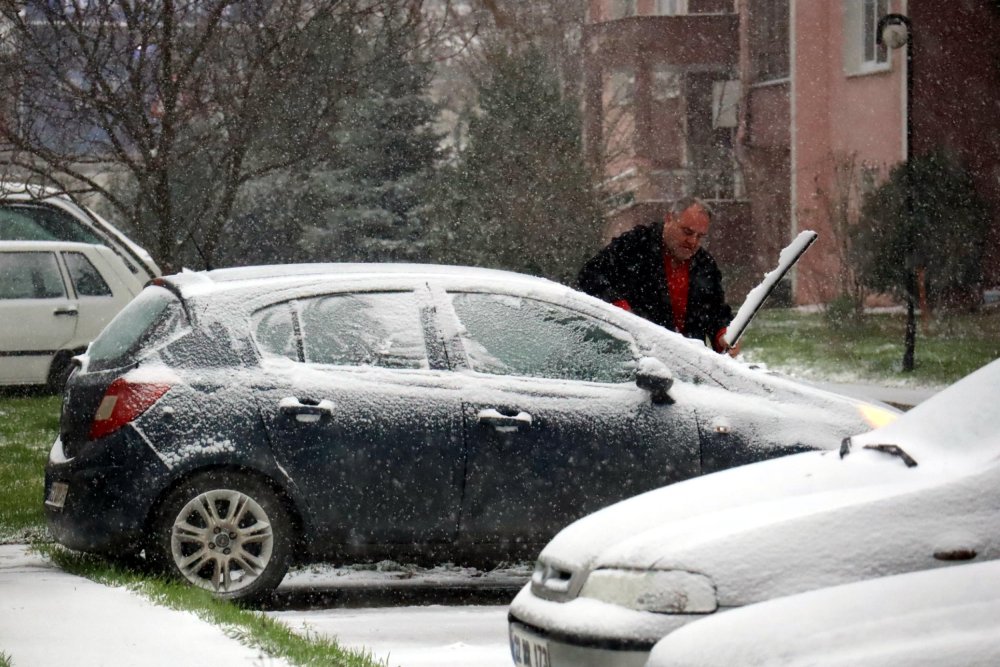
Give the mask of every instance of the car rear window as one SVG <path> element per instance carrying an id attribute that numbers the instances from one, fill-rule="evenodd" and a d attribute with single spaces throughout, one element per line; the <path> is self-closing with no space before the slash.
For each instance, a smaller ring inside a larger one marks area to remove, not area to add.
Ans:
<path id="1" fill-rule="evenodd" d="M 103 242 L 100 238 L 72 216 L 54 207 L 42 204 L 8 202 L 0 205 L 0 238 L 7 240 L 46 241 L 66 241 L 99 244 Z"/>
<path id="2" fill-rule="evenodd" d="M 122 310 L 105 328 L 91 344 L 88 350 L 91 370 L 102 370 L 123 366 L 140 357 L 143 352 L 164 342 L 181 329 L 187 326 L 187 320 L 180 302 L 174 294 L 162 287 L 150 286 L 145 289 Z"/>

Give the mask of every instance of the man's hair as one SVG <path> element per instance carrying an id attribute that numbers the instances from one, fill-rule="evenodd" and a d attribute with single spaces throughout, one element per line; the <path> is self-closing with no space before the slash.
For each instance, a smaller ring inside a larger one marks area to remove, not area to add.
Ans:
<path id="1" fill-rule="evenodd" d="M 706 213 L 710 221 L 713 217 L 714 211 L 704 201 L 697 197 L 693 196 L 684 196 L 673 203 L 670 209 L 670 215 L 675 218 L 678 217 L 685 211 L 692 206 L 697 205 Z"/>

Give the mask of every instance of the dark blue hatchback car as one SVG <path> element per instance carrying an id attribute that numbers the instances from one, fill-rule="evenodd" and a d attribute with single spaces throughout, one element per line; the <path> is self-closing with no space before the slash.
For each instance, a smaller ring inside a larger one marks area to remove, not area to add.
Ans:
<path id="1" fill-rule="evenodd" d="M 141 554 L 187 580 L 229 599 L 259 599 L 279 584 L 290 563 L 332 559 L 415 558 L 481 563 L 532 557 L 562 526 L 616 500 L 699 474 L 805 449 L 838 447 L 842 438 L 895 415 L 891 409 L 827 393 L 747 367 L 610 305 L 546 280 L 501 271 L 416 265 L 300 265 L 179 274 L 155 280 L 95 340 L 66 385 L 60 434 L 46 467 L 45 508 L 53 535 L 70 548 L 123 558 Z"/>

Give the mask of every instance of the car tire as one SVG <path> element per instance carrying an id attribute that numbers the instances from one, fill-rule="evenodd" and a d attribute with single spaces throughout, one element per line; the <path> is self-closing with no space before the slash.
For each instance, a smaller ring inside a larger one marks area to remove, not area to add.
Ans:
<path id="1" fill-rule="evenodd" d="M 55 354 L 51 363 L 46 383 L 47 390 L 55 394 L 62 394 L 64 390 L 66 383 L 73 370 L 72 353 L 68 351 L 64 350 Z"/>
<path id="2" fill-rule="evenodd" d="M 155 521 L 153 540 L 149 553 L 166 573 L 209 591 L 221 599 L 243 602 L 258 602 L 268 598 L 284 577 L 289 565 L 293 528 L 287 511 L 273 489 L 261 480 L 244 474 L 221 471 L 210 471 L 193 476 L 172 492 L 161 505 Z"/>

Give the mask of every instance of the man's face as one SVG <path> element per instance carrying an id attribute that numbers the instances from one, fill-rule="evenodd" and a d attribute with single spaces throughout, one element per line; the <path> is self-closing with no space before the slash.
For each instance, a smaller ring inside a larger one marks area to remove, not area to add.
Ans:
<path id="1" fill-rule="evenodd" d="M 710 218 L 703 208 L 697 204 L 693 204 L 678 216 L 668 212 L 663 229 L 663 239 L 665 247 L 674 259 L 678 261 L 685 261 L 691 258 L 699 248 L 702 240 L 708 234 Z"/>

